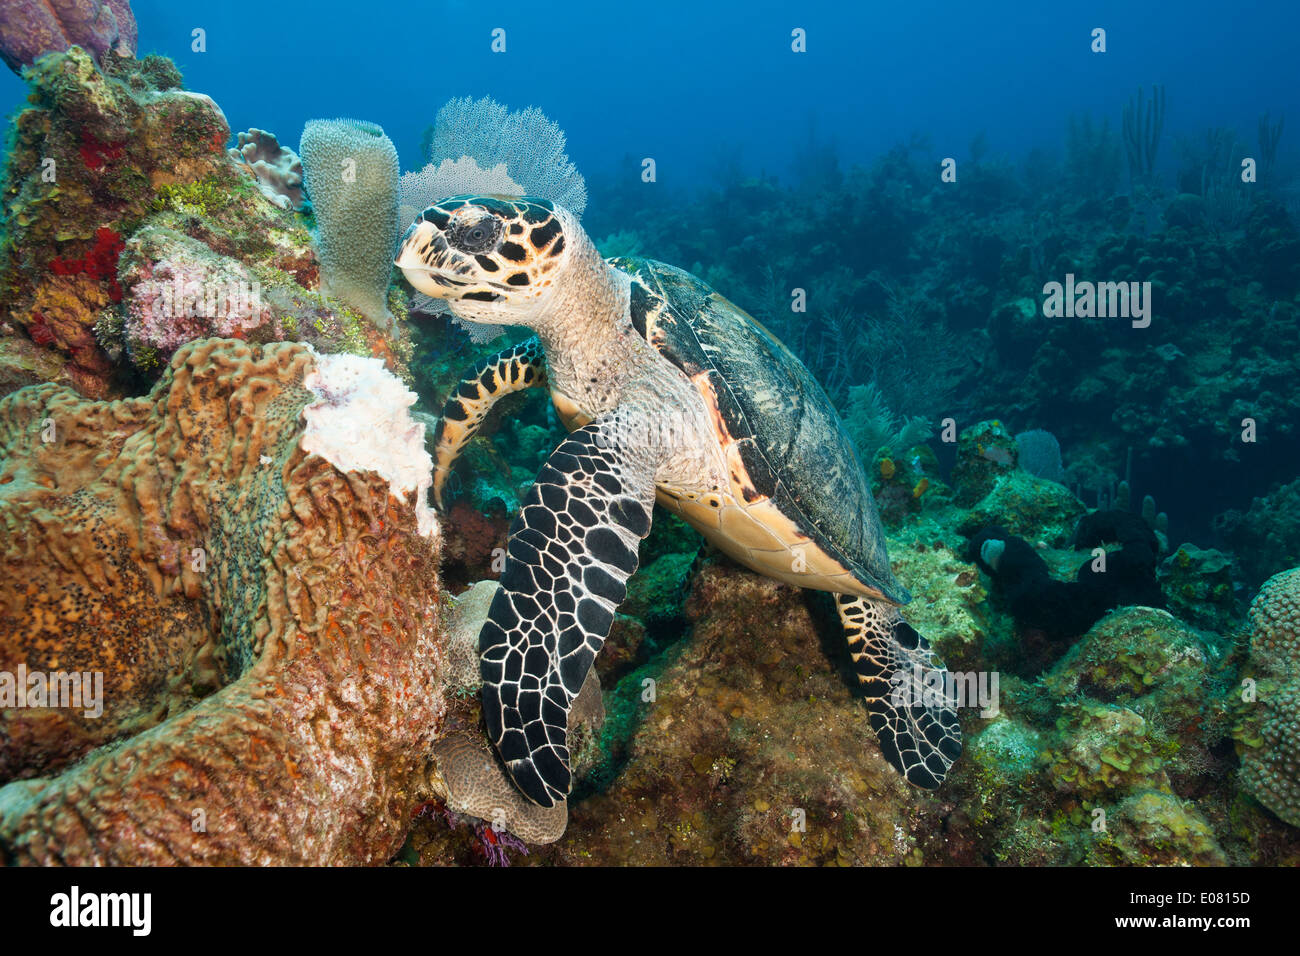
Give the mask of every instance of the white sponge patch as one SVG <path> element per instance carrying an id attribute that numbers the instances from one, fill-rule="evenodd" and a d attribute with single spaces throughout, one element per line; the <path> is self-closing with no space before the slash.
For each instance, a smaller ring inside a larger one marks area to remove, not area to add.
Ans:
<path id="1" fill-rule="evenodd" d="M 424 446 L 424 425 L 413 420 L 408 410 L 418 398 L 377 359 L 346 354 L 316 354 L 314 370 L 305 375 L 304 384 L 318 399 L 302 411 L 306 426 L 301 445 L 305 451 L 319 455 L 342 471 L 374 471 L 389 482 L 391 492 L 399 498 L 414 490 L 419 532 L 430 538 L 438 532 L 436 516 L 426 501 L 432 481 L 432 461 Z"/>

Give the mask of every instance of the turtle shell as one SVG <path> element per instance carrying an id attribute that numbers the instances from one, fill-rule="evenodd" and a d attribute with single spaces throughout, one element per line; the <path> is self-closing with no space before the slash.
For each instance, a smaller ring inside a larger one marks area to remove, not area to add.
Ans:
<path id="1" fill-rule="evenodd" d="M 633 257 L 610 259 L 610 264 L 632 275 L 630 310 L 632 324 L 647 341 L 695 382 L 707 376 L 709 386 L 700 392 L 717 403 L 713 419 L 737 447 L 746 472 L 747 494 L 766 497 L 807 537 L 866 584 L 894 603 L 907 603 L 911 595 L 892 575 L 874 500 L 858 456 L 831 401 L 806 367 L 761 324 L 692 274 L 664 263 Z"/>

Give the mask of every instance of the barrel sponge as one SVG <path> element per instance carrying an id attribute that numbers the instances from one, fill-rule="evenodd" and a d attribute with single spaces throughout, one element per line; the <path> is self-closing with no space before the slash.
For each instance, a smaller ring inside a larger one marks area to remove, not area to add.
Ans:
<path id="1" fill-rule="evenodd" d="M 299 150 L 304 170 L 305 184 L 316 215 L 323 290 L 357 309 L 379 328 L 389 328 L 393 321 L 386 302 L 398 235 L 398 198 L 399 164 L 395 146 L 378 125 L 353 119 L 311 120 L 304 127 Z"/>
<path id="2" fill-rule="evenodd" d="M 1257 745 L 1243 748 L 1241 777 L 1243 788 L 1280 818 L 1293 826 L 1300 826 L 1300 567 L 1276 574 L 1264 584 L 1251 606 L 1248 619 L 1251 629 L 1250 668 L 1257 673 L 1259 718 Z"/>
<path id="3" fill-rule="evenodd" d="M 91 864 L 362 864 L 387 862 L 400 848 L 428 784 L 430 751 L 447 718 L 438 535 L 418 515 L 430 465 L 390 373 L 317 354 L 303 344 L 207 339 L 182 345 L 149 395 L 115 402 L 91 401 L 53 383 L 21 389 L 0 400 L 0 671 L 101 672 L 103 712 L 97 720 L 67 707 L 11 706 L 0 711 L 0 862 Z M 373 433 L 372 447 L 337 440 L 348 421 L 357 436 Z M 372 389 L 394 408 L 377 411 L 364 393 Z"/>

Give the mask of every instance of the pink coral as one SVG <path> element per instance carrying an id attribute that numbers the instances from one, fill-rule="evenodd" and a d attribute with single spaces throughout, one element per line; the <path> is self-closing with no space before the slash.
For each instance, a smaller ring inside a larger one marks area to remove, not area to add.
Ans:
<path id="1" fill-rule="evenodd" d="M 273 339 L 284 338 L 278 324 L 271 322 L 272 310 L 262 301 L 260 283 L 240 262 L 217 255 L 200 243 L 178 234 L 146 226 L 129 241 L 130 263 L 125 278 L 128 286 L 125 330 L 134 353 L 143 345 L 168 354 L 189 341 L 205 337 L 246 338 L 254 330 L 266 325 Z"/>

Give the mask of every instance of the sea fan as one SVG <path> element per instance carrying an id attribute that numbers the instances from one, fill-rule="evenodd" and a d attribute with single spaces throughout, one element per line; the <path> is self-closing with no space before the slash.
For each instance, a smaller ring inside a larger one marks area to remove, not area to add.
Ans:
<path id="1" fill-rule="evenodd" d="M 402 222 L 409 223 L 432 202 L 450 196 L 467 194 L 524 195 L 526 190 L 509 176 L 505 163 L 499 163 L 490 169 L 484 169 L 469 155 L 456 160 L 448 159 L 427 165 L 422 171 L 403 173 L 399 182 L 399 207 Z"/>
<path id="2" fill-rule="evenodd" d="M 438 111 L 430 149 L 430 164 L 418 173 L 410 173 L 403 177 L 403 204 L 418 210 L 446 196 L 474 193 L 505 195 L 536 195 L 558 203 L 580 217 L 587 200 L 585 181 L 565 154 L 566 138 L 564 132 L 535 107 L 513 112 L 488 97 L 477 100 L 467 97 L 450 101 Z"/>
<path id="3" fill-rule="evenodd" d="M 1040 429 L 1036 429 L 1016 434 L 1015 439 L 1018 446 L 1020 468 L 1036 477 L 1062 484 L 1066 483 L 1059 443 L 1053 433 Z"/>
<path id="4" fill-rule="evenodd" d="M 933 433 L 929 422 L 921 416 L 913 416 L 900 420 L 888 407 L 881 390 L 873 383 L 849 388 L 849 399 L 844 418 L 846 428 L 854 442 L 863 461 L 869 463 L 880 449 L 885 448 L 900 453 L 926 441 Z"/>

